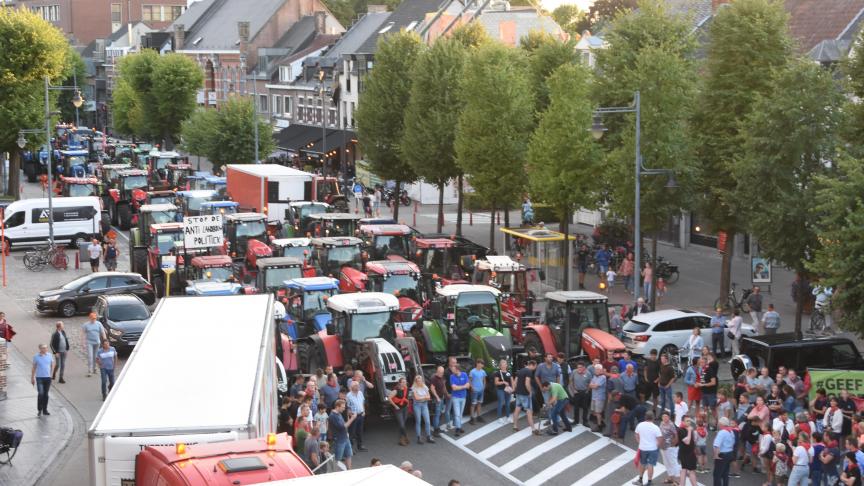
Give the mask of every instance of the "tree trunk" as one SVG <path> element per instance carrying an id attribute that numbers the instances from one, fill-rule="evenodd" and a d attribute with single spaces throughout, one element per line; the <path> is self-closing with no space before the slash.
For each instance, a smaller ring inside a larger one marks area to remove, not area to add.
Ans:
<path id="1" fill-rule="evenodd" d="M 463 176 L 460 174 L 457 178 L 458 197 L 457 206 L 457 212 L 456 233 L 458 236 L 462 236 L 462 224 L 463 202 Z"/>
<path id="2" fill-rule="evenodd" d="M 651 263 L 652 267 L 652 273 L 651 292 L 650 296 L 645 297 L 649 299 L 652 311 L 656 309 L 656 293 L 657 271 L 657 252 L 659 231 L 654 234 L 652 242 L 652 259 Z"/>
<path id="3" fill-rule="evenodd" d="M 797 292 L 794 328 L 795 335 L 795 339 L 799 340 L 803 339 L 802 324 L 802 318 L 805 301 L 809 296 L 807 291 L 808 285 L 806 285 L 807 280 L 803 271 L 798 270 L 796 274 L 800 283 L 797 287 Z"/>
<path id="4" fill-rule="evenodd" d="M 504 226 L 505 228 L 510 226 L 509 209 L 509 205 L 504 207 Z M 504 236 L 504 250 L 507 254 L 510 250 L 510 244 L 511 242 L 509 234 L 505 233 Z"/>
<path id="5" fill-rule="evenodd" d="M 21 154 L 20 150 L 14 150 L 10 153 L 11 157 L 9 166 L 8 183 L 6 194 L 12 196 L 16 199 L 20 198 L 20 180 L 21 158 Z M 36 157 L 40 156 L 37 152 Z"/>
<path id="6" fill-rule="evenodd" d="M 439 192 L 438 203 L 437 231 L 439 233 L 443 232 L 444 220 L 444 213 L 443 208 L 444 192 L 445 184 L 443 183 L 438 185 Z"/>
<path id="7" fill-rule="evenodd" d="M 569 238 L 569 209 L 565 209 L 563 212 L 563 217 L 560 226 L 561 231 L 564 236 L 563 245 L 564 253 L 564 268 L 563 287 L 565 291 L 570 289 L 569 285 L 571 260 L 571 244 Z"/>
<path id="8" fill-rule="evenodd" d="M 734 249 L 735 232 L 727 232 L 726 247 L 725 251 L 722 255 L 719 297 L 721 303 L 725 302 L 729 293 L 731 285 L 731 268 Z"/>
<path id="9" fill-rule="evenodd" d="M 490 209 L 490 222 L 489 229 L 490 245 L 490 249 L 494 254 L 495 246 L 495 217 L 496 215 L 495 206 L 493 202 Z"/>
<path id="10" fill-rule="evenodd" d="M 393 220 L 399 223 L 399 215 L 400 203 L 399 198 L 401 190 L 401 181 L 397 180 L 395 183 L 395 195 L 392 200 L 393 208 Z"/>

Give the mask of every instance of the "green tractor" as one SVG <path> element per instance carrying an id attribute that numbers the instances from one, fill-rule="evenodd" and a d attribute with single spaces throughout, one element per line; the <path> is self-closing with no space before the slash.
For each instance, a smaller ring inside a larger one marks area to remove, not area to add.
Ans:
<path id="1" fill-rule="evenodd" d="M 418 343 L 425 375 L 439 365 L 446 366 L 448 356 L 454 356 L 465 371 L 474 367 L 475 360 L 483 359 L 487 372 L 493 373 L 500 359 L 512 360 L 513 341 L 508 327 L 503 325 L 500 304 L 500 290 L 484 285 L 453 284 L 435 288 L 436 298 L 430 302 L 428 313 L 421 322 L 411 328 L 410 333 Z"/>
<path id="2" fill-rule="evenodd" d="M 140 206 L 138 216 L 137 225 L 130 229 L 129 245 L 130 271 L 146 275 L 148 251 L 151 245 L 151 240 L 155 233 L 151 232 L 151 225 L 177 222 L 179 211 L 174 204 L 145 204 Z"/>

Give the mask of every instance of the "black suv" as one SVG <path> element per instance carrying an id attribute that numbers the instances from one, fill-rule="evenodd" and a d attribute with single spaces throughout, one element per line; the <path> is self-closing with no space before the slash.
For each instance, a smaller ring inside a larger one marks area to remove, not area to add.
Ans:
<path id="1" fill-rule="evenodd" d="M 95 304 L 98 297 L 103 295 L 118 294 L 135 294 L 147 305 L 155 304 L 156 296 L 151 285 L 140 274 L 121 272 L 97 272 L 82 276 L 58 288 L 40 292 L 36 300 L 36 309 L 40 312 L 56 312 L 65 317 L 71 317 L 78 313 L 88 313 Z"/>
<path id="2" fill-rule="evenodd" d="M 864 370 L 864 361 L 854 343 L 847 338 L 839 337 L 806 338 L 797 340 L 794 333 L 782 333 L 781 334 L 747 337 L 742 338 L 740 345 L 740 354 L 734 357 L 730 365 L 733 377 L 737 378 L 749 368 L 757 368 L 768 367 L 772 377 L 781 365 L 794 370 L 801 375 L 809 368 L 856 370 Z"/>
<path id="3" fill-rule="evenodd" d="M 98 297 L 93 310 L 104 327 L 110 343 L 118 349 L 127 350 L 135 346 L 150 320 L 151 315 L 149 309 L 138 296 L 130 294 L 106 295 Z"/>

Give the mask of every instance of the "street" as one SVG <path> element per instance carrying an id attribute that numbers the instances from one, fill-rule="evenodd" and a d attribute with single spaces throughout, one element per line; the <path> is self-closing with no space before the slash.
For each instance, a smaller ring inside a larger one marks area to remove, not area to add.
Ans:
<path id="1" fill-rule="evenodd" d="M 483 408 L 486 423 L 466 427 L 467 435 L 457 438 L 445 433 L 436 444 L 396 446 L 398 434 L 395 422 L 371 418 L 367 424 L 365 444 L 369 451 L 356 453 L 354 465 L 365 466 L 374 457 L 397 465 L 408 459 L 433 484 L 446 484 L 450 478 L 460 479 L 462 484 L 481 485 L 513 484 L 522 485 L 628 485 L 636 476 L 632 462 L 636 446 L 632 433 L 623 444 L 581 427 L 558 436 L 531 436 L 526 426 L 519 433 L 495 420 L 495 403 L 487 403 Z M 87 483 L 88 459 L 86 431 L 101 406 L 98 376 L 86 378 L 85 354 L 80 344 L 80 326 L 87 318 L 80 315 L 64 321 L 75 352 L 67 361 L 66 384 L 55 384 L 51 390 L 52 411 L 63 411 L 41 418 L 25 413 L 29 406 L 10 408 L 14 395 L 29 387 L 27 374 L 14 375 L 19 382 L 10 384 L 10 399 L 0 403 L 0 423 L 28 430 L 24 443 L 15 459 L 16 468 L 0 468 L 0 484 L 74 485 Z M 26 366 L 39 344 L 47 341 L 59 317 L 36 314 L 32 301 L 39 290 L 62 284 L 88 272 L 89 264 L 74 270 L 74 257 L 70 251 L 70 269 L 63 271 L 48 267 L 40 273 L 33 273 L 23 268 L 23 251 L 15 251 L 7 260 L 8 285 L 0 292 L 0 306 L 18 333 L 12 346 L 22 356 L 12 367 Z M 682 250 L 660 244 L 660 254 L 680 266 L 681 280 L 673 286 L 658 308 L 686 308 L 709 312 L 716 295 L 720 259 L 716 251 L 695 246 Z M 791 330 L 793 306 L 787 289 L 792 277 L 786 271 L 775 270 L 775 280 L 770 297 L 783 317 L 783 330 Z M 469 239 L 488 245 L 488 215 L 474 214 L 472 227 L 466 214 L 464 233 Z M 45 444 L 34 436 L 46 422 L 67 420 L 68 436 Z M 418 206 L 417 228 L 422 231 L 435 231 L 436 207 Z M 743 286 L 748 284 L 748 261 L 735 258 L 734 280 Z M 120 253 L 118 271 L 128 270 L 126 233 L 118 231 Z M 51 453 L 55 458 L 38 476 L 15 475 L 29 467 L 36 468 Z M 762 477 L 745 472 L 741 479 L 734 479 L 732 483 L 749 486 L 761 483 Z M 612 303 L 629 303 L 623 288 L 613 288 L 610 297 Z M 25 197 L 42 197 L 42 191 L 37 184 L 25 184 Z M 455 219 L 451 208 L 447 208 L 445 232 L 455 232 Z M 412 223 L 414 206 L 403 208 L 399 219 Z M 597 277 L 589 275 L 585 283 L 588 288 L 597 289 Z M 728 366 L 721 366 L 721 379 L 729 380 Z M 711 481 L 710 475 L 700 474 L 699 479 L 704 485 Z M 183 397 L 173 397 L 181 407 Z M 666 469 L 658 465 L 658 477 Z M 588 233 L 591 229 L 580 227 L 579 231 Z M 515 212 L 510 221 L 518 221 Z"/>

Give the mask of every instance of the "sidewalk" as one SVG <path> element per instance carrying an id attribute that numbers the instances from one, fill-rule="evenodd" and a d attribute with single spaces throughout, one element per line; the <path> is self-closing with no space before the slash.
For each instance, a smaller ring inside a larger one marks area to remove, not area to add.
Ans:
<path id="1" fill-rule="evenodd" d="M 12 466 L 0 464 L 0 484 L 27 486 L 39 483 L 42 479 L 49 467 L 53 465 L 57 457 L 70 441 L 75 429 L 75 422 L 68 409 L 70 404 L 51 386 L 48 410 L 52 414 L 47 417 L 37 417 L 36 410 L 37 391 L 30 383 L 30 361 L 13 345 L 8 346 L 9 366 L 7 370 L 8 394 L 6 400 L 0 401 L 0 425 L 23 430 L 23 440 L 12 462 Z"/>

